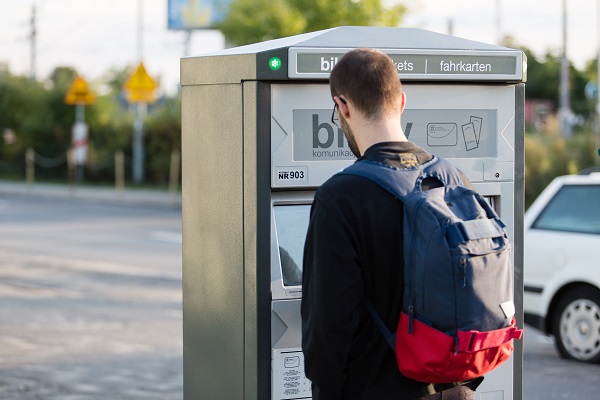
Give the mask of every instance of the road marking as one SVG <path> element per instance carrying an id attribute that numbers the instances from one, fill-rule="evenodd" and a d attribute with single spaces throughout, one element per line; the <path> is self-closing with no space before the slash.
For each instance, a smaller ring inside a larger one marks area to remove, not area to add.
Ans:
<path id="1" fill-rule="evenodd" d="M 154 231 L 151 235 L 153 239 L 157 241 L 175 244 L 182 244 L 182 234 L 180 233 L 169 232 L 163 231 Z"/>

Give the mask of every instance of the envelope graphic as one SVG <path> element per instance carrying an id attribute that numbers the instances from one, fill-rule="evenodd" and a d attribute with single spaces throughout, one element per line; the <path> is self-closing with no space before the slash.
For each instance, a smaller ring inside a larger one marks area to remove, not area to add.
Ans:
<path id="1" fill-rule="evenodd" d="M 458 133 L 457 132 L 457 124 L 453 123 L 429 123 L 427 126 L 427 142 L 428 146 L 456 146 L 457 144 Z"/>

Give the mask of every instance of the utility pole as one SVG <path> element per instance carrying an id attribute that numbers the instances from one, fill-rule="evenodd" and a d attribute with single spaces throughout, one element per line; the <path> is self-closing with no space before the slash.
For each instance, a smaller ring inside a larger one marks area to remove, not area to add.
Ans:
<path id="1" fill-rule="evenodd" d="M 559 105 L 559 117 L 560 125 L 563 135 L 569 139 L 572 135 L 572 128 L 571 124 L 572 120 L 572 112 L 570 106 L 570 68 L 567 56 L 567 17 L 566 0 L 562 0 L 563 16 L 563 48 L 561 62 L 560 88 Z"/>
<path id="2" fill-rule="evenodd" d="M 191 38 L 193 30 L 191 29 L 187 29 L 185 30 L 184 47 L 184 57 L 190 56 L 189 55 L 191 42 Z"/>
<path id="3" fill-rule="evenodd" d="M 143 62 L 143 0 L 138 0 L 138 24 L 137 41 L 138 49 L 137 47 L 138 62 Z"/>
<path id="4" fill-rule="evenodd" d="M 496 0 L 496 14 L 495 19 L 497 34 L 497 44 L 502 46 L 504 41 L 504 40 L 501 23 L 501 0 Z"/>
<path id="5" fill-rule="evenodd" d="M 135 107 L 135 115 L 134 128 L 132 140 L 133 178 L 133 182 L 137 184 L 143 183 L 144 179 L 144 161 L 145 157 L 144 146 L 144 134 L 143 129 L 144 121 L 147 111 L 147 103 L 142 102 L 138 102 Z M 143 0 L 138 0 L 138 61 L 141 65 L 143 61 Z"/>
<path id="6" fill-rule="evenodd" d="M 32 12 L 30 22 L 30 36 L 31 56 L 30 76 L 32 80 L 36 80 L 36 38 L 37 34 L 36 25 L 36 9 L 35 5 L 32 5 Z"/>

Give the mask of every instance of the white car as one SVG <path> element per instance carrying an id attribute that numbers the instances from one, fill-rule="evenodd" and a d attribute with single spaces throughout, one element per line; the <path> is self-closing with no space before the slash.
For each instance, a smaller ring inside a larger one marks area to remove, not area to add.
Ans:
<path id="1" fill-rule="evenodd" d="M 526 323 L 554 336 L 557 349 L 561 357 L 592 363 L 600 363 L 600 172 L 586 173 L 555 178 L 538 197 L 525 214 L 524 310 Z"/>

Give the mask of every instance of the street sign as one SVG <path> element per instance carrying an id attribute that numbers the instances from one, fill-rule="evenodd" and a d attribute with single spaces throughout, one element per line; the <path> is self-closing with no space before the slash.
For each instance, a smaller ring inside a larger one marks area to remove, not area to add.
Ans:
<path id="1" fill-rule="evenodd" d="M 141 62 L 135 72 L 129 77 L 124 86 L 127 96 L 128 101 L 132 103 L 138 103 L 143 102 L 148 103 L 152 103 L 156 101 L 156 97 L 155 92 L 158 86 L 156 82 L 149 76 L 143 64 Z"/>
<path id="2" fill-rule="evenodd" d="M 65 97 L 65 103 L 69 105 L 89 105 L 95 103 L 95 96 L 85 79 L 80 76 L 77 76 L 71 85 Z"/>
<path id="3" fill-rule="evenodd" d="M 223 21 L 227 15 L 231 0 L 168 0 L 168 29 L 179 30 L 188 30 L 208 28 L 213 28 L 219 23 Z"/>

